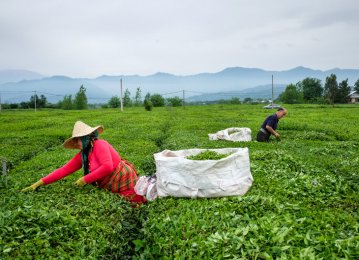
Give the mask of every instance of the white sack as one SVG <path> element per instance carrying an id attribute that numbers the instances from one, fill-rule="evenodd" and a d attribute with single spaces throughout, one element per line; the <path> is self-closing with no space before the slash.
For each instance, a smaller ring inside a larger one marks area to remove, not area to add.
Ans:
<path id="1" fill-rule="evenodd" d="M 156 199 L 157 197 L 157 192 L 156 177 L 154 176 L 140 176 L 136 183 L 135 188 L 134 186 L 135 193 L 139 195 L 146 196 L 146 199 L 150 201 L 152 201 Z"/>
<path id="2" fill-rule="evenodd" d="M 135 185 L 134 189 L 136 194 L 144 196 L 145 195 L 146 195 L 148 187 L 150 183 L 149 181 L 149 177 L 147 176 L 140 176 Z"/>
<path id="3" fill-rule="evenodd" d="M 241 195 L 245 194 L 252 185 L 253 179 L 250 170 L 250 165 L 248 148 L 225 148 L 223 149 L 192 149 L 175 151 L 165 150 L 159 153 L 154 154 L 156 166 L 157 186 L 157 192 L 159 197 L 171 196 L 178 197 L 189 197 L 193 198 L 200 197 L 215 197 Z M 185 158 L 188 156 L 196 155 L 207 150 L 211 150 L 221 154 L 231 154 L 219 160 L 190 160 Z"/>
<path id="4" fill-rule="evenodd" d="M 151 181 L 150 185 L 148 187 L 146 195 L 146 199 L 149 201 L 151 201 L 155 200 L 158 196 L 157 189 L 156 178 L 153 178 Z"/>
<path id="5" fill-rule="evenodd" d="M 208 134 L 210 140 L 225 140 L 237 142 L 240 141 L 251 141 L 251 129 L 246 127 L 245 128 L 231 127 L 233 128 L 229 128 L 222 130 L 221 130 L 214 134 Z"/>

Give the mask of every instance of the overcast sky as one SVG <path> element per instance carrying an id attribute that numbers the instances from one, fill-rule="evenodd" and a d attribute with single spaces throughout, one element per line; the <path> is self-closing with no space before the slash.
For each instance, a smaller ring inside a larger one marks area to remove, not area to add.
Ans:
<path id="1" fill-rule="evenodd" d="M 180 75 L 187 75 L 205 72 L 217 72 L 225 68 L 238 66 L 274 70 L 285 70 L 300 66 L 323 70 L 335 67 L 359 69 L 359 0 L 303 0 L 299 1 L 281 0 L 120 0 L 0 0 L 0 69 L 28 69 L 48 76 L 55 75 L 65 75 L 75 77 L 96 77 L 102 75 L 149 75 L 160 71 Z"/>

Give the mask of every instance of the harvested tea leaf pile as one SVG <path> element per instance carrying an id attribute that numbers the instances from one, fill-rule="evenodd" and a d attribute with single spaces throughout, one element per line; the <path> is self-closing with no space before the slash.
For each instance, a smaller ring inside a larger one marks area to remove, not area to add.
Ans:
<path id="1" fill-rule="evenodd" d="M 220 154 L 214 151 L 208 150 L 206 150 L 196 155 L 188 156 L 187 159 L 194 160 L 218 160 L 226 157 L 230 154 Z"/>

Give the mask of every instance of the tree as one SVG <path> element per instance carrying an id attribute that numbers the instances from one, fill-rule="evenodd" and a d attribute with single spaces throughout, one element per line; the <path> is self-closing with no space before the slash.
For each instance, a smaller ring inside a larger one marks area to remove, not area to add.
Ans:
<path id="1" fill-rule="evenodd" d="M 108 103 L 108 106 L 112 108 L 119 108 L 120 106 L 120 98 L 118 96 L 115 96 L 111 97 L 111 98 Z"/>
<path id="2" fill-rule="evenodd" d="M 168 98 L 167 99 L 167 103 L 171 106 L 175 107 L 183 105 L 182 104 L 182 99 L 177 96 L 174 97 Z"/>
<path id="3" fill-rule="evenodd" d="M 289 84 L 286 88 L 284 92 L 280 94 L 279 99 L 283 102 L 289 104 L 303 103 L 303 94 L 297 86 L 293 84 Z"/>
<path id="4" fill-rule="evenodd" d="M 37 108 L 38 106 L 39 97 L 35 94 L 36 95 L 34 95 L 30 97 L 29 106 L 31 108 L 35 108 L 35 103 Z"/>
<path id="5" fill-rule="evenodd" d="M 123 105 L 126 107 L 128 107 L 132 106 L 132 101 L 130 96 L 131 94 L 129 90 L 127 88 L 124 94 L 123 103 Z"/>
<path id="6" fill-rule="evenodd" d="M 79 109 L 80 110 L 89 108 L 88 107 L 86 92 L 86 88 L 82 85 L 81 85 L 79 90 L 76 94 L 75 97 L 74 102 L 73 104 L 75 109 Z"/>
<path id="7" fill-rule="evenodd" d="M 338 92 L 338 85 L 335 74 L 331 74 L 330 76 L 326 77 L 326 81 L 324 87 L 324 94 L 327 99 L 328 99 L 329 103 L 334 105 L 335 97 Z"/>
<path id="8" fill-rule="evenodd" d="M 136 90 L 136 92 L 134 100 L 134 105 L 137 106 L 141 106 L 142 101 L 141 90 L 139 86 Z"/>
<path id="9" fill-rule="evenodd" d="M 20 104 L 20 108 L 25 109 L 26 109 L 30 108 L 29 103 L 30 102 L 21 102 Z"/>
<path id="10" fill-rule="evenodd" d="M 39 96 L 41 97 L 39 98 L 36 93 L 35 95 L 34 95 L 30 97 L 30 101 L 28 103 L 30 104 L 28 104 L 30 108 L 35 108 L 35 104 L 36 104 L 36 108 L 42 108 L 46 107 L 47 101 L 46 97 L 43 95 Z"/>
<path id="11" fill-rule="evenodd" d="M 151 96 L 150 93 L 147 93 L 144 100 L 144 106 L 147 111 L 151 111 L 153 107 L 153 104 L 151 100 Z"/>
<path id="12" fill-rule="evenodd" d="M 321 98 L 323 93 L 323 88 L 321 84 L 321 80 L 314 78 L 310 78 L 308 77 L 304 79 L 304 80 L 297 83 L 297 87 L 303 92 L 303 99 L 306 101 L 310 102 L 314 102 Z"/>
<path id="13" fill-rule="evenodd" d="M 357 91 L 358 95 L 359 93 L 359 79 L 355 82 L 354 86 L 354 90 Z"/>
<path id="14" fill-rule="evenodd" d="M 159 94 L 155 94 L 151 95 L 150 99 L 154 107 L 163 107 L 165 104 L 165 99 Z"/>
<path id="15" fill-rule="evenodd" d="M 149 94 L 148 92 L 145 96 L 144 100 L 150 100 L 151 98 L 150 92 Z"/>
<path id="16" fill-rule="evenodd" d="M 9 106 L 10 109 L 15 109 L 19 108 L 19 104 L 15 103 L 10 103 Z"/>
<path id="17" fill-rule="evenodd" d="M 248 97 L 247 97 L 242 101 L 245 103 L 250 103 L 254 100 L 252 98 Z"/>
<path id="18" fill-rule="evenodd" d="M 37 107 L 44 108 L 45 108 L 47 104 L 47 100 L 45 96 L 44 95 L 40 95 L 40 99 L 38 101 L 39 106 Z"/>
<path id="19" fill-rule="evenodd" d="M 58 106 L 63 109 L 66 110 L 71 110 L 73 108 L 72 95 L 65 95 L 63 100 L 58 103 Z"/>
<path id="20" fill-rule="evenodd" d="M 336 96 L 335 98 L 335 102 L 342 103 L 347 103 L 348 101 L 348 96 L 350 93 L 351 89 L 348 83 L 348 79 L 346 79 L 339 83 L 338 91 Z"/>
<path id="21" fill-rule="evenodd" d="M 232 97 L 231 101 L 230 99 L 230 104 L 241 104 L 240 99 L 241 98 L 236 97 Z"/>

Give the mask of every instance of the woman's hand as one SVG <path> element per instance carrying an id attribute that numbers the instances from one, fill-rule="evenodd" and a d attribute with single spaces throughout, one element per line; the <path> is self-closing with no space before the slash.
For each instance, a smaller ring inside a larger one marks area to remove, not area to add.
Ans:
<path id="1" fill-rule="evenodd" d="M 82 187 L 87 184 L 84 180 L 84 177 L 82 177 L 78 179 L 74 184 L 75 186 Z"/>
<path id="2" fill-rule="evenodd" d="M 43 186 L 45 183 L 41 180 L 38 181 L 30 186 L 21 190 L 21 192 L 35 191 L 36 190 L 41 186 Z"/>

